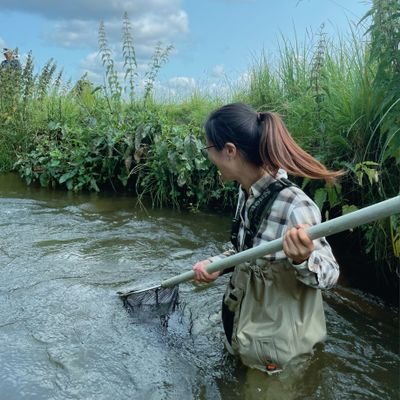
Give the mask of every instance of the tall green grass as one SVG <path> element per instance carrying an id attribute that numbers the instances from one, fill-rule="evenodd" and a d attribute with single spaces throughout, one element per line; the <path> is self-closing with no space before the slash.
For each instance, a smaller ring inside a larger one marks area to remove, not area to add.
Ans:
<path id="1" fill-rule="evenodd" d="M 251 81 L 245 97 L 247 101 L 260 110 L 274 110 L 282 114 L 291 132 L 298 142 L 325 164 L 334 169 L 344 168 L 348 173 L 340 183 L 332 187 L 306 181 L 301 182 L 323 210 L 334 216 L 357 207 L 361 207 L 400 194 L 400 51 L 399 47 L 400 31 L 400 3 L 390 0 L 374 1 L 371 9 L 362 21 L 370 21 L 370 26 L 365 35 L 353 31 L 350 38 L 331 41 L 322 30 L 315 38 L 310 37 L 300 46 L 298 41 L 292 43 L 282 39 L 278 65 L 273 65 L 264 54 L 251 70 Z M 398 219 L 394 217 L 363 228 L 362 245 L 381 270 L 392 276 L 399 264 L 398 253 L 400 233 Z"/>
<path id="2" fill-rule="evenodd" d="M 375 0 L 362 22 L 370 27 L 360 33 L 354 30 L 349 37 L 333 40 L 321 29 L 317 35 L 307 35 L 303 41 L 281 39 L 279 57 L 273 63 L 264 52 L 254 62 L 247 87 L 231 85 L 231 94 L 222 99 L 195 91 L 179 102 L 158 101 L 154 92 L 159 71 L 167 60 L 172 47 L 157 46 L 144 77 L 139 77 L 134 42 L 128 16 L 123 16 L 121 56 L 123 61 L 123 71 L 118 71 L 115 56 L 109 46 L 104 23 L 99 27 L 99 47 L 104 70 L 104 85 L 97 87 L 84 76 L 72 86 L 64 83 L 54 61 L 50 61 L 35 75 L 32 53 L 28 57 L 22 72 L 10 74 L 0 70 L 0 171 L 15 169 L 28 183 L 39 182 L 44 186 L 61 186 L 71 190 L 126 190 L 135 192 L 138 196 L 151 196 L 154 206 L 188 207 L 194 210 L 212 205 L 229 208 L 235 203 L 236 191 L 232 185 L 221 186 L 216 170 L 201 155 L 200 150 L 204 143 L 203 122 L 210 111 L 228 101 L 246 101 L 259 110 L 272 110 L 281 114 L 296 140 L 321 161 L 333 169 L 345 169 L 348 173 L 341 182 L 333 186 L 327 186 L 320 182 L 298 181 L 320 206 L 325 216 L 329 217 L 397 195 L 400 187 L 400 134 L 399 19 L 399 3 L 394 0 Z M 383 271 L 393 272 L 398 264 L 397 255 L 400 222 L 394 217 L 364 228 L 360 237 L 361 245 Z M 140 90 L 140 80 L 145 79 L 144 90 Z"/>

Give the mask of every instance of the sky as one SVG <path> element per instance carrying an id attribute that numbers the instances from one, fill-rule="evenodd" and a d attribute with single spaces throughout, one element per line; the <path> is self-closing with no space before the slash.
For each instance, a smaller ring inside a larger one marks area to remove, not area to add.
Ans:
<path id="1" fill-rule="evenodd" d="M 99 85 L 104 81 L 104 72 L 98 46 L 98 34 L 100 23 L 104 23 L 107 39 L 118 69 L 122 74 L 122 29 L 124 12 L 128 13 L 138 66 L 138 81 L 142 81 L 157 44 L 173 47 L 166 64 L 161 67 L 157 80 L 157 87 L 176 93 L 203 87 L 218 90 L 225 85 L 232 85 L 244 78 L 253 64 L 264 54 L 272 60 L 278 57 L 282 37 L 292 41 L 296 38 L 300 42 L 309 34 L 316 38 L 322 24 L 328 37 L 333 39 L 350 33 L 350 26 L 364 33 L 365 28 L 355 26 L 370 7 L 371 0 L 0 0 L 0 47 L 18 48 L 22 65 L 29 51 L 33 54 L 36 69 L 40 70 L 51 57 L 56 61 L 58 70 L 64 69 L 64 79 L 75 81 L 86 73 L 88 78 Z"/>

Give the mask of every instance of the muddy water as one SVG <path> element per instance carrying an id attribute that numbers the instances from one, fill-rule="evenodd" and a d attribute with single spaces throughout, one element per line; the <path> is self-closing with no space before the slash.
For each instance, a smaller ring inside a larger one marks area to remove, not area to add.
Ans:
<path id="1" fill-rule="evenodd" d="M 219 310 L 223 290 L 226 281 L 222 278 L 207 289 L 188 284 L 181 285 L 180 294 L 185 307 L 183 312 L 172 316 L 168 328 L 162 327 L 156 318 L 137 322 L 127 312 L 115 292 L 120 289 L 153 284 L 189 269 L 194 262 L 222 250 L 228 236 L 230 218 L 206 213 L 181 213 L 171 210 L 144 210 L 132 198 L 119 195 L 74 194 L 27 187 L 12 175 L 0 175 L 0 399 L 97 399 L 189 400 L 195 399 L 398 399 L 399 387 L 399 329 L 398 312 L 368 294 L 342 286 L 325 294 L 329 339 L 302 367 L 271 378 L 247 369 L 226 355 L 223 349 Z"/>

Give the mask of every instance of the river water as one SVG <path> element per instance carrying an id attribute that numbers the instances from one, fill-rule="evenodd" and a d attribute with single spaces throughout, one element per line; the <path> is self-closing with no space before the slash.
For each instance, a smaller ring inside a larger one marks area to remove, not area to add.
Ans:
<path id="1" fill-rule="evenodd" d="M 120 289 L 154 284 L 189 269 L 197 261 L 222 251 L 227 240 L 230 222 L 229 217 L 208 213 L 194 213 L 143 208 L 131 197 L 118 195 L 78 194 L 28 187 L 15 176 L 9 174 L 0 176 L 0 400 L 29 399 L 135 400 L 302 399 L 399 399 L 399 325 L 398 310 L 388 306 L 375 297 L 342 285 L 324 294 L 329 338 L 301 368 L 270 377 L 244 367 L 227 355 L 223 349 L 219 309 L 226 280 L 224 276 L 206 288 L 187 283 L 179 287 L 184 311 L 173 314 L 167 328 L 162 326 L 157 318 L 138 321 L 127 312 L 116 293 Z"/>

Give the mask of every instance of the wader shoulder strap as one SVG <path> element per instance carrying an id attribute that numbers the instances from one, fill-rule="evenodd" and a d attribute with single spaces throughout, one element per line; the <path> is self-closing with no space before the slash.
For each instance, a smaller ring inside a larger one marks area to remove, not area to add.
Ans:
<path id="1" fill-rule="evenodd" d="M 263 220 L 267 218 L 271 210 L 273 203 L 281 190 L 288 187 L 296 185 L 287 179 L 283 178 L 273 182 L 261 193 L 250 207 L 248 211 L 248 216 L 250 227 L 245 229 L 244 248 L 252 248 L 253 240 L 257 233 Z M 242 211 L 238 209 L 232 222 L 231 237 L 231 241 L 236 250 L 239 250 L 238 235 L 240 224 L 240 213 Z"/>

